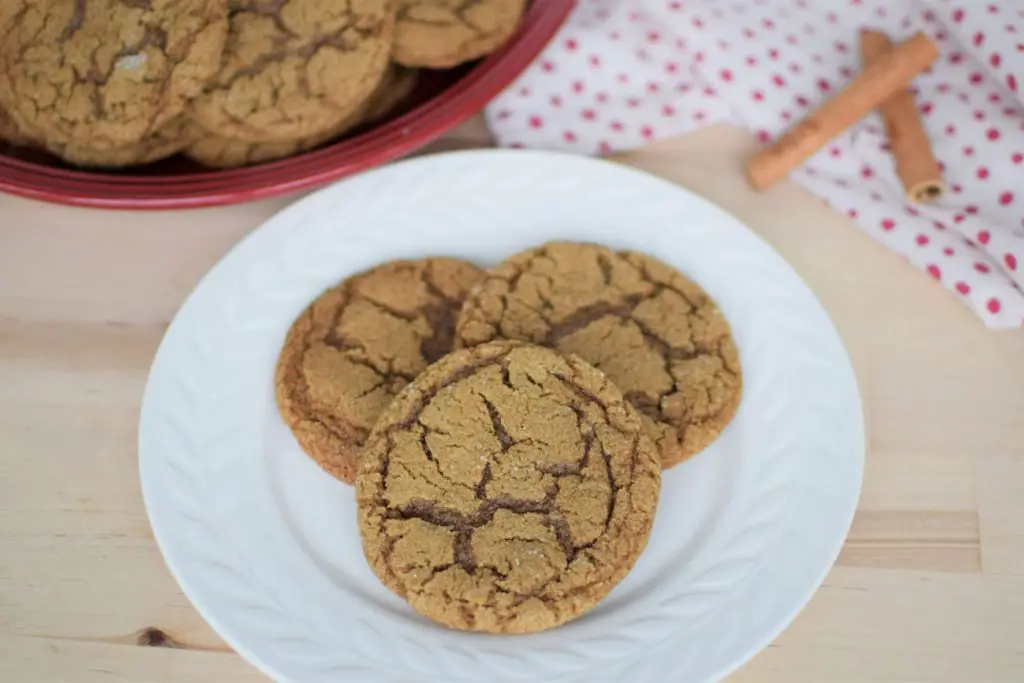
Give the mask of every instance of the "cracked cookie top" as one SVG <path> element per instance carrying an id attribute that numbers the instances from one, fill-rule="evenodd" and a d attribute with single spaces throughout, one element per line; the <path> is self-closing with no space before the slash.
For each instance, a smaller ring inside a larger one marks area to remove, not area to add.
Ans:
<path id="1" fill-rule="evenodd" d="M 452 353 L 417 377 L 380 416 L 361 459 L 357 485 L 361 537 L 368 562 L 382 582 L 422 614 L 451 628 L 500 633 L 528 633 L 549 629 L 577 617 L 596 605 L 630 570 L 648 541 L 660 491 L 660 468 L 655 448 L 643 431 L 637 413 L 602 373 L 576 357 L 565 357 L 549 349 L 515 342 L 499 341 Z"/>
<path id="2" fill-rule="evenodd" d="M 125 146 L 154 133 L 183 111 L 189 99 L 200 93 L 206 80 L 217 73 L 227 31 L 226 0 L 4 0 L 14 3 L 4 9 L 0 23 L 0 100 L 18 124 L 31 137 L 60 144 L 86 144 L 95 149 Z"/>
<path id="3" fill-rule="evenodd" d="M 223 136 L 207 131 L 194 122 L 190 127 L 193 134 L 184 153 L 194 160 L 207 166 L 219 168 L 236 167 L 276 160 L 313 149 L 344 134 L 358 125 L 376 121 L 390 113 L 391 109 L 411 93 L 416 83 L 416 72 L 393 65 L 387 72 L 376 90 L 364 104 L 333 128 L 319 134 L 294 139 L 264 142 L 256 142 Z"/>
<path id="4" fill-rule="evenodd" d="M 393 59 L 398 63 L 410 67 L 449 68 L 480 57 L 498 49 L 512 36 L 523 15 L 527 0 L 397 0 L 398 12 Z"/>
<path id="5" fill-rule="evenodd" d="M 190 128 L 194 136 L 184 151 L 188 157 L 204 165 L 215 168 L 230 168 L 272 161 L 311 150 L 343 134 L 360 122 L 363 113 L 361 108 L 332 128 L 317 134 L 291 139 L 275 140 L 260 142 L 229 137 L 210 132 L 192 121 Z"/>
<path id="6" fill-rule="evenodd" d="M 283 419 L 291 428 L 302 448 L 327 472 L 348 483 L 354 482 L 358 455 L 373 424 L 392 398 L 425 368 L 451 351 L 455 320 L 468 289 L 481 280 L 483 272 L 471 263 L 449 258 L 430 258 L 412 261 L 393 261 L 347 279 L 318 297 L 292 325 L 279 358 L 275 378 L 277 404 Z"/>
<path id="7" fill-rule="evenodd" d="M 368 98 L 386 74 L 393 37 L 395 16 L 393 0 L 233 0 L 229 35 L 220 71 L 201 97 L 194 102 L 190 111 L 200 126 L 217 135 L 259 142 L 293 139 L 320 134 L 339 125 Z"/>
<path id="8" fill-rule="evenodd" d="M 256 142 L 218 135 L 193 124 L 191 128 L 194 136 L 184 151 L 186 156 L 206 166 L 213 168 L 231 168 L 267 162 L 280 159 L 316 148 L 344 132 L 347 126 L 340 126 L 338 131 L 331 130 L 315 135 L 295 139 L 263 142 Z"/>
<path id="9" fill-rule="evenodd" d="M 472 346 L 500 338 L 527 341 L 577 355 L 607 374 L 641 415 L 646 431 L 658 446 L 664 467 L 671 467 L 708 446 L 729 423 L 739 404 L 741 392 L 741 371 L 738 353 L 727 320 L 706 293 L 683 275 L 648 255 L 587 244 L 552 243 L 518 254 L 498 265 L 468 298 L 457 324 L 456 346 Z"/>
<path id="10" fill-rule="evenodd" d="M 153 133 L 135 142 L 125 145 L 107 148 L 96 149 L 87 144 L 75 143 L 62 144 L 47 140 L 44 145 L 47 150 L 69 163 L 86 167 L 114 168 L 152 163 L 171 156 L 183 150 L 191 140 L 190 126 L 184 116 L 178 116 Z"/>

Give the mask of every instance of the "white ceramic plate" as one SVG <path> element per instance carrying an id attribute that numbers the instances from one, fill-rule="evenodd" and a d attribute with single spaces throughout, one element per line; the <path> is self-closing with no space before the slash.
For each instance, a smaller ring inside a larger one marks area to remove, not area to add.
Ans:
<path id="1" fill-rule="evenodd" d="M 664 683 L 716 681 L 771 641 L 807 602 L 834 561 L 850 525 L 860 488 L 865 444 L 860 400 L 851 366 L 839 337 L 816 299 L 785 262 L 738 221 L 707 202 L 662 180 L 610 163 L 547 153 L 482 151 L 421 158 L 376 170 L 322 190 L 288 208 L 241 242 L 201 282 L 170 326 L 153 364 L 143 403 L 139 439 L 142 486 L 150 520 L 169 567 L 195 606 L 232 647 L 273 678 L 294 683 L 544 681 Z M 679 268 L 711 293 L 733 325 L 744 369 L 744 396 L 736 418 L 710 449 L 666 473 L 651 542 L 630 575 L 593 612 L 559 629 L 532 636 L 492 636 L 451 632 L 416 615 L 375 580 L 360 551 L 352 489 L 326 475 L 302 453 L 275 409 L 271 374 L 289 324 L 316 295 L 342 277 L 390 259 L 443 253 L 490 264 L 525 248 L 557 238 L 643 250 Z"/>

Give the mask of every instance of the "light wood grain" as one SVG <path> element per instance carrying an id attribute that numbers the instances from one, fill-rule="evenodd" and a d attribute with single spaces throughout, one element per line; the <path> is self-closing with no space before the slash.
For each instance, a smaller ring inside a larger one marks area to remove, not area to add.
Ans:
<path id="1" fill-rule="evenodd" d="M 982 566 L 986 572 L 996 574 L 1011 574 L 1024 578 L 1024 505 L 1024 454 L 1018 440 L 1018 447 L 1007 449 L 1008 453 L 997 453 L 978 458 L 977 464 L 978 510 L 982 541 Z M 1021 641 L 1024 646 L 1024 632 Z"/>
<path id="2" fill-rule="evenodd" d="M 839 329 L 854 361 L 865 402 L 870 448 L 859 512 L 840 560 L 809 606 L 777 641 L 731 678 L 739 682 L 1011 683 L 1024 678 L 1024 332 L 991 333 L 950 296 L 800 188 L 786 182 L 764 195 L 748 190 L 740 169 L 754 147 L 747 134 L 716 128 L 625 156 L 620 160 L 665 177 L 702 194 L 738 216 L 782 253 L 819 296 Z M 294 198 L 284 198 L 224 209 L 138 214 L 78 210 L 0 196 L 0 681 L 20 683 L 179 682 L 251 682 L 267 680 L 227 648 L 186 601 L 163 564 L 147 524 L 138 486 L 136 424 L 147 369 L 166 325 L 196 282 L 237 240 Z M 443 148 L 481 144 L 486 134 L 476 122 L 442 144 Z"/>

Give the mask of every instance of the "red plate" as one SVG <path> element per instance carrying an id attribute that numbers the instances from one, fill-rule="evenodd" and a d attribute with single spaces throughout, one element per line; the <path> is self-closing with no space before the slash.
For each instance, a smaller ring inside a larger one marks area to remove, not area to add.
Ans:
<path id="1" fill-rule="evenodd" d="M 83 170 L 70 167 L 47 155 L 6 148 L 0 144 L 0 191 L 56 203 L 119 209 L 161 209 L 227 205 L 313 188 L 354 173 L 399 158 L 429 143 L 475 114 L 519 75 L 550 41 L 573 8 L 574 0 L 536 0 L 531 3 L 519 29 L 504 48 L 475 64 L 450 71 L 425 72 L 409 100 L 390 120 L 357 132 L 335 143 L 278 161 L 235 169 L 206 169 L 181 157 L 122 172 Z"/>

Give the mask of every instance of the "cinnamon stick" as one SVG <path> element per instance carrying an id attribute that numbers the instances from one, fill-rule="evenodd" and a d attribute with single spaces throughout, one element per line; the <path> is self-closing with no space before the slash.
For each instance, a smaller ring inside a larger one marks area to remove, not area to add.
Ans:
<path id="1" fill-rule="evenodd" d="M 880 56 L 868 66 L 843 89 L 806 116 L 770 146 L 762 150 L 749 162 L 747 170 L 750 181 L 758 189 L 767 189 L 823 147 L 831 140 L 906 86 L 939 56 L 938 48 L 924 34 L 919 33 Z"/>
<path id="2" fill-rule="evenodd" d="M 896 172 L 902 182 L 908 199 L 916 203 L 931 203 L 940 198 L 945 190 L 939 166 L 917 110 L 912 92 L 905 88 L 898 91 L 880 105 L 879 111 L 884 121 L 894 157 Z M 892 44 L 885 32 L 869 29 L 862 29 L 860 38 L 861 56 L 865 67 L 879 60 L 892 49 Z"/>

